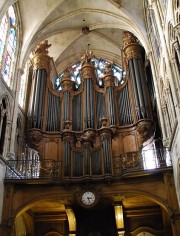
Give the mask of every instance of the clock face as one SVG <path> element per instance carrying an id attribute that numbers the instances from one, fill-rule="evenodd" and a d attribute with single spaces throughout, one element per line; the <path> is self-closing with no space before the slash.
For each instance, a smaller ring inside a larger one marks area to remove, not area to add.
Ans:
<path id="1" fill-rule="evenodd" d="M 87 206 L 90 206 L 94 204 L 96 199 L 96 198 L 94 193 L 90 191 L 87 191 L 83 193 L 81 199 L 83 204 Z"/>

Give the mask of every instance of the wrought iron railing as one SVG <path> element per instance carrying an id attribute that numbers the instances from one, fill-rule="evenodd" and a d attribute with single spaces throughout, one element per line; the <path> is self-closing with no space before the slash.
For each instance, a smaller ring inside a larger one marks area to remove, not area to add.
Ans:
<path id="1" fill-rule="evenodd" d="M 171 168 L 172 164 L 170 154 L 166 149 L 150 149 L 150 150 L 138 152 L 133 152 L 125 153 L 119 156 L 112 157 L 112 173 L 109 174 L 113 177 L 122 177 L 126 175 L 130 175 L 137 172 L 141 172 L 141 173 L 149 171 L 157 170 L 162 171 L 167 168 Z M 61 161 L 47 160 L 40 161 L 39 159 L 34 159 L 30 160 L 12 160 L 6 161 L 6 172 L 5 179 L 47 179 L 58 180 L 63 181 L 63 179 L 67 179 L 67 175 L 65 178 L 63 175 L 63 166 Z M 93 175 L 93 170 L 91 170 L 92 175 L 89 176 L 89 178 L 98 178 L 103 179 L 105 176 L 102 175 L 103 172 L 99 172 L 99 174 Z M 68 177 L 73 180 L 80 178 L 82 179 L 83 177 L 87 178 L 87 176 L 82 176 L 78 175 L 78 177 L 73 175 Z M 101 166 L 102 170 L 105 167 Z M 73 169 L 73 165 L 71 168 Z"/>
<path id="2" fill-rule="evenodd" d="M 60 161 L 48 160 L 42 160 L 44 161 L 36 160 L 11 160 L 7 161 L 7 162 L 5 179 L 37 179 L 56 178 L 61 179 L 62 177 L 62 164 Z"/>
<path id="3" fill-rule="evenodd" d="M 163 170 L 161 169 L 172 167 L 172 162 L 171 158 L 170 153 L 167 149 L 163 148 L 164 149 L 152 149 L 146 150 L 139 152 L 135 152 L 125 153 L 119 156 L 113 158 L 113 171 L 115 176 L 117 176 L 127 174 L 131 174 L 134 172 L 144 172 L 156 170 Z"/>

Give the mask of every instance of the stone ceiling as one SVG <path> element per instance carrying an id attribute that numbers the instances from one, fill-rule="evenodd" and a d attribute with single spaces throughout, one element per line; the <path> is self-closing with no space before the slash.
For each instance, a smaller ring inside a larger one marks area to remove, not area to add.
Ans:
<path id="1" fill-rule="evenodd" d="M 22 23 L 22 29 L 23 33 L 22 38 L 21 63 L 25 62 L 38 43 L 46 39 L 52 45 L 49 49 L 49 55 L 54 58 L 58 73 L 68 65 L 80 60 L 81 57 L 88 48 L 93 51 L 96 57 L 99 57 L 113 61 L 121 66 L 122 34 L 124 30 L 129 30 L 137 36 L 147 51 L 148 50 L 147 37 L 145 28 L 143 8 L 143 0 L 70 0 L 20 0 L 13 2 L 18 2 L 20 15 Z M 84 26 L 87 30 L 83 31 Z"/>

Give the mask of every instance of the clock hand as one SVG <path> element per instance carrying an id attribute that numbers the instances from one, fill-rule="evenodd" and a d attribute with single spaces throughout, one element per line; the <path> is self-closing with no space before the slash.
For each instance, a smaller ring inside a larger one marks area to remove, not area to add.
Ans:
<path id="1" fill-rule="evenodd" d="M 90 199 L 92 199 L 92 197 L 87 197 L 88 201 L 91 202 Z"/>

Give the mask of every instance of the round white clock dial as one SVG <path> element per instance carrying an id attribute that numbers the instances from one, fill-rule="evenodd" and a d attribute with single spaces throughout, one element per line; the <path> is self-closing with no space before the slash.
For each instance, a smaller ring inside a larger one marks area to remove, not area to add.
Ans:
<path id="1" fill-rule="evenodd" d="M 80 199 L 82 199 L 82 203 L 89 206 L 93 204 L 94 203 L 96 199 L 95 198 L 95 194 L 94 193 L 90 191 L 87 191 L 82 194 L 82 198 Z"/>

